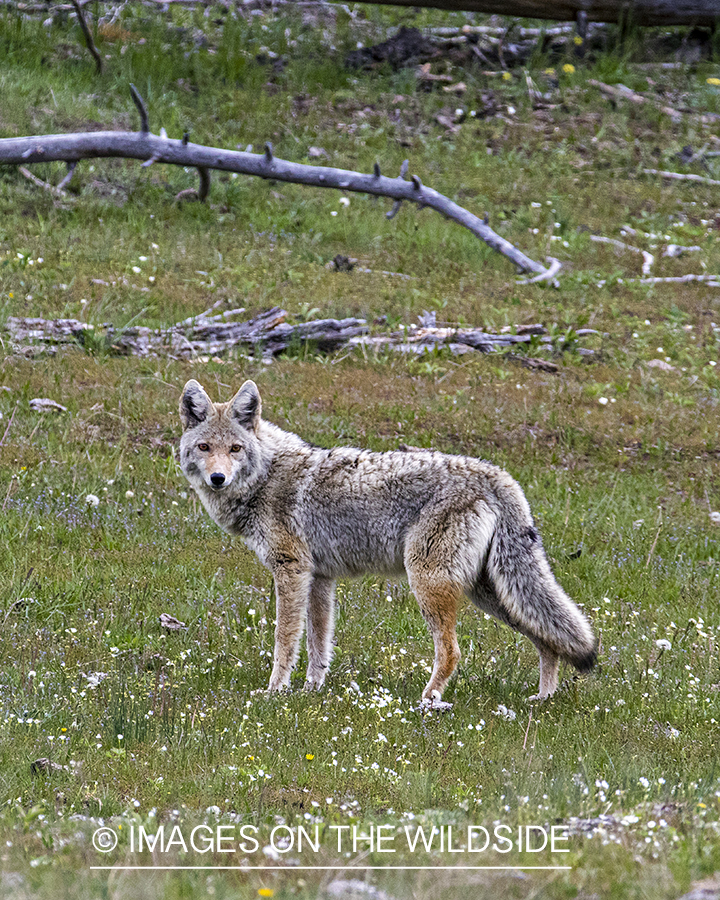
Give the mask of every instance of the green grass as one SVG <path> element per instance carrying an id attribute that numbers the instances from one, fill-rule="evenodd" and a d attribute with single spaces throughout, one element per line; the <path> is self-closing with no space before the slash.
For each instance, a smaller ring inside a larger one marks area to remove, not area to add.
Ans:
<path id="1" fill-rule="evenodd" d="M 28 356 L 5 341 L 0 377 L 0 615 L 0 896 L 136 896 L 320 897 L 335 874 L 318 866 L 427 865 L 424 871 L 354 872 L 399 900 L 463 888 L 470 896 L 672 898 L 720 868 L 719 684 L 720 532 L 709 514 L 718 510 L 718 290 L 695 284 L 642 286 L 626 280 L 640 274 L 641 256 L 589 241 L 588 229 L 654 252 L 657 275 L 719 271 L 715 187 L 660 182 L 637 174 L 641 167 L 682 169 L 674 154 L 713 140 L 691 117 L 675 125 L 649 107 L 610 106 L 586 81 L 592 77 L 664 93 L 671 105 L 718 112 L 717 65 L 646 70 L 659 37 L 652 31 L 576 60 L 572 53 L 536 53 L 529 72 L 550 96 L 549 109 L 531 109 L 522 72 L 506 80 L 456 66 L 449 71 L 468 85 L 461 99 L 419 89 L 413 69 L 350 72 L 342 59 L 358 42 L 380 40 L 389 24 L 464 22 L 466 17 L 365 8 L 360 23 L 307 27 L 299 15 L 207 19 L 174 8 L 169 20 L 126 9 L 121 41 L 99 41 L 107 72 L 98 78 L 74 27 L 0 18 L 0 136 L 138 126 L 126 86 L 135 82 L 149 105 L 152 129 L 227 148 L 272 141 L 278 155 L 304 162 L 311 145 L 325 148 L 331 165 L 395 173 L 406 156 L 426 184 L 459 199 L 530 256 L 562 258 L 561 289 L 517 284 L 510 263 L 430 211 L 405 210 L 388 222 L 383 204 L 357 194 L 343 207 L 337 193 L 215 175 L 208 205 L 174 203 L 195 173 L 117 160 L 80 164 L 67 201 L 57 202 L 11 168 L 0 171 L 0 314 L 79 318 L 90 323 L 167 325 L 224 300 L 255 313 L 277 303 L 293 317 L 360 315 L 408 325 L 425 309 L 442 319 L 494 329 L 541 321 L 556 336 L 558 375 L 528 371 L 506 356 L 341 352 L 330 358 L 301 347 L 269 366 L 237 354 L 219 361 L 117 358 L 99 344 Z M 304 650 L 290 694 L 267 698 L 275 619 L 271 578 L 251 553 L 211 524 L 176 467 L 177 399 L 188 377 L 197 377 L 215 398 L 228 399 L 246 376 L 258 380 L 267 418 L 325 447 L 344 442 L 386 450 L 403 442 L 487 458 L 509 470 L 525 488 L 560 582 L 591 617 L 601 640 L 599 668 L 581 680 L 566 670 L 562 690 L 543 706 L 525 700 L 537 689 L 537 655 L 527 641 L 467 607 L 458 628 L 463 659 L 444 697 L 454 706 L 444 715 L 422 716 L 416 707 L 433 655 L 428 631 L 407 585 L 370 577 L 340 584 L 336 651 L 326 689 L 315 695 L 301 691 Z M 452 826 L 456 846 L 469 827 L 569 824 L 569 853 L 410 851 L 405 828 Z M 132 848 L 140 830 L 206 834 L 218 824 L 257 828 L 257 850 L 137 853 Z M 92 865 L 282 865 L 282 871 L 101 872 Z M 388 826 L 396 854 L 337 841 L 337 826 Z M 318 830 L 321 847 L 266 854 L 273 827 Z M 465 865 L 570 865 L 570 871 L 449 871 L 437 867 Z M 325 266 L 339 252 L 360 258 L 374 273 L 335 274 Z M 120 845 L 105 856 L 89 840 L 101 824 L 116 829 Z M 434 117 L 457 106 L 469 113 L 459 134 L 451 136 Z M 69 408 L 65 415 L 32 412 L 33 397 L 51 397 Z M 660 256 L 670 241 L 703 248 L 676 260 Z M 471 118 L 490 93 L 504 115 Z M 45 756 L 63 769 L 37 774 L 30 763 Z M 177 633 L 160 627 L 162 612 L 186 623 Z M 283 57 L 284 67 L 256 60 L 269 49 Z M 57 180 L 61 166 L 37 166 L 37 175 Z M 653 358 L 671 362 L 671 373 L 647 366 Z M 577 341 L 580 326 L 601 332 Z"/>

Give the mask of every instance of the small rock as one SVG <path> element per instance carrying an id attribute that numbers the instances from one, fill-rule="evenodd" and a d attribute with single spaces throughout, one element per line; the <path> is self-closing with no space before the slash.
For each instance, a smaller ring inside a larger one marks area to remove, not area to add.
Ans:
<path id="1" fill-rule="evenodd" d="M 52 761 L 48 758 L 40 758 L 31 763 L 31 774 L 36 775 L 50 773 L 67 771 L 69 767 L 58 764 Z"/>
<path id="2" fill-rule="evenodd" d="M 311 146 L 308 150 L 307 154 L 309 158 L 314 159 L 324 158 L 329 159 L 330 155 L 324 148 L 320 147 Z"/>
<path id="3" fill-rule="evenodd" d="M 358 879 L 335 879 L 325 888 L 325 893 L 327 897 L 351 900 L 359 898 L 367 898 L 367 900 L 393 900 L 385 891 Z"/>
<path id="4" fill-rule="evenodd" d="M 646 363 L 647 367 L 659 369 L 663 371 L 670 372 L 676 371 L 675 367 L 663 360 L 659 359 L 652 359 Z"/>
<path id="5" fill-rule="evenodd" d="M 720 900 L 720 874 L 717 873 L 709 878 L 694 882 L 689 892 L 682 896 L 679 900 Z"/>
<path id="6" fill-rule="evenodd" d="M 169 631 L 177 631 L 186 629 L 187 625 L 169 614 L 164 613 L 159 616 L 160 626 Z"/>
<path id="7" fill-rule="evenodd" d="M 460 94 L 464 93 L 467 89 L 467 85 L 462 81 L 454 84 L 443 86 L 443 91 L 449 93 L 456 94 Z"/>
<path id="8" fill-rule="evenodd" d="M 663 257 L 677 258 L 684 253 L 693 252 L 698 252 L 702 250 L 702 247 L 696 245 L 690 246 L 686 246 L 674 244 L 668 244 L 663 253 Z"/>
<path id="9" fill-rule="evenodd" d="M 43 412 L 58 412 L 63 413 L 68 411 L 66 407 L 49 398 L 34 398 L 29 401 L 30 408 L 36 411 Z"/>
<path id="10" fill-rule="evenodd" d="M 345 272 L 351 272 L 355 267 L 356 261 L 342 254 L 337 254 L 333 260 L 333 264 L 336 271 Z"/>

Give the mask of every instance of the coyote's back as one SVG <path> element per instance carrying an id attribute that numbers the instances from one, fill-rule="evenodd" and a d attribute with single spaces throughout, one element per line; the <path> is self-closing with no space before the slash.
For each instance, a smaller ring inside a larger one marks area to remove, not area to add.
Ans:
<path id="1" fill-rule="evenodd" d="M 184 432 L 181 441 L 181 467 L 213 519 L 230 532 L 240 534 L 273 573 L 277 598 L 277 625 L 271 691 L 288 686 L 303 630 L 307 625 L 308 685 L 318 688 L 323 682 L 331 659 L 335 579 L 370 572 L 393 574 L 405 572 L 432 634 L 435 646 L 434 668 L 422 698 L 437 701 L 461 657 L 456 634 L 457 609 L 462 595 L 533 641 L 540 655 L 540 698 L 555 691 L 560 658 L 584 672 L 591 668 L 596 659 L 596 643 L 589 623 L 554 578 L 522 489 L 506 472 L 481 460 L 421 450 L 376 453 L 351 448 L 317 449 L 261 418 L 261 399 L 254 382 L 245 382 L 231 402 L 215 405 L 195 380 L 186 384 L 179 406 Z"/>

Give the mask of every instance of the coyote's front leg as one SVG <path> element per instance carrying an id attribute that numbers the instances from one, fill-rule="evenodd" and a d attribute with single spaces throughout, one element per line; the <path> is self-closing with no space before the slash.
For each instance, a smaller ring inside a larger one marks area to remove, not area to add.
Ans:
<path id="1" fill-rule="evenodd" d="M 288 688 L 292 670 L 297 660 L 300 641 L 304 628 L 307 611 L 311 578 L 310 569 L 297 560 L 284 560 L 272 567 L 276 592 L 276 620 L 274 658 L 274 664 L 268 688 L 269 692 Z"/>
<path id="2" fill-rule="evenodd" d="M 335 608 L 334 593 L 335 581 L 331 579 L 315 576 L 310 587 L 307 621 L 307 635 L 308 665 L 306 683 L 306 689 L 320 688 L 323 684 L 329 667 L 332 654 Z"/>

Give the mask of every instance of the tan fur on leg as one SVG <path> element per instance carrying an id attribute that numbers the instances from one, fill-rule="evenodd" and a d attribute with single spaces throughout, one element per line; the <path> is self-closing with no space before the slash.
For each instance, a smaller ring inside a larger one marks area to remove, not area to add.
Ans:
<path id="1" fill-rule="evenodd" d="M 539 657 L 540 678 L 539 693 L 530 697 L 530 700 L 539 700 L 548 698 L 554 693 L 558 685 L 558 679 L 559 657 L 554 653 L 548 649 L 543 647 L 538 647 Z"/>
<path id="2" fill-rule="evenodd" d="M 305 687 L 309 689 L 321 687 L 325 679 L 332 655 L 335 607 L 334 596 L 335 584 L 334 580 L 316 576 L 311 584 L 307 619 L 307 633 L 308 667 Z"/>
<path id="3" fill-rule="evenodd" d="M 277 614 L 275 637 L 274 664 L 268 688 L 270 692 L 289 687 L 290 676 L 297 659 L 307 611 L 311 575 L 294 563 L 279 566 L 273 569 L 276 590 Z"/>
<path id="4" fill-rule="evenodd" d="M 411 579 L 411 585 L 432 634 L 435 649 L 432 675 L 422 694 L 423 699 L 433 699 L 433 696 L 441 696 L 460 659 L 461 655 L 456 634 L 457 607 L 462 591 L 453 584 L 431 585 Z"/>

